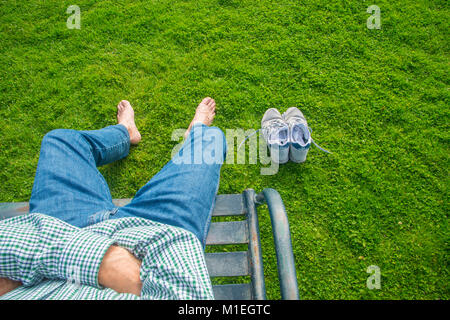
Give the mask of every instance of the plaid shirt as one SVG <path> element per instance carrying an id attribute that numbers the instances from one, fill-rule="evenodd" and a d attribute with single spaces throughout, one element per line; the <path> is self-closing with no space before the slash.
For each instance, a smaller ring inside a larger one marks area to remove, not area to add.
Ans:
<path id="1" fill-rule="evenodd" d="M 213 299 L 212 287 L 205 262 L 202 245 L 195 235 L 185 230 L 139 218 L 125 218 L 108 220 L 82 229 L 70 225 L 58 219 L 42 214 L 29 214 L 0 221 L 0 276 L 23 282 L 22 286 L 0 297 L 0 299 Z M 104 255 L 113 243 L 126 248 L 142 261 L 140 276 L 143 283 L 141 297 L 131 294 L 119 294 L 111 289 L 100 286 L 98 282 L 98 271 Z"/>

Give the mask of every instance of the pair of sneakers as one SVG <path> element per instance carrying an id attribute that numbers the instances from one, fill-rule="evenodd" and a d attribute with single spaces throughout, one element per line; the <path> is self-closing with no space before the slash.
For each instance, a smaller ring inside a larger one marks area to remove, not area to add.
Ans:
<path id="1" fill-rule="evenodd" d="M 307 155 L 312 143 L 316 145 L 320 149 L 325 152 L 330 153 L 330 152 L 318 146 L 311 137 L 311 131 L 303 114 L 297 107 L 292 107 L 282 114 L 276 108 L 271 108 L 266 111 L 261 122 L 261 131 L 270 150 L 271 158 L 273 162 L 281 164 L 287 163 L 290 160 L 297 163 L 305 162 Z"/>

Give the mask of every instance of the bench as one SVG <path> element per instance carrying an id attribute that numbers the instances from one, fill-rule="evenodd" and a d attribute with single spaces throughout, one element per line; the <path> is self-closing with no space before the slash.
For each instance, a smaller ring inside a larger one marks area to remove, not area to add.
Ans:
<path id="1" fill-rule="evenodd" d="M 297 300 L 299 296 L 296 274 L 295 264 L 292 247 L 288 219 L 281 197 L 275 189 L 266 189 L 257 195 L 253 189 L 247 189 L 241 194 L 226 194 L 217 196 L 213 213 L 213 217 L 230 216 L 241 216 L 244 220 L 221 222 L 212 222 L 206 242 L 207 246 L 228 245 L 247 244 L 247 251 L 205 253 L 209 273 L 211 277 L 229 277 L 250 276 L 250 283 L 216 285 L 212 286 L 216 300 L 266 300 L 266 295 L 262 256 L 257 209 L 260 204 L 267 203 L 270 215 L 277 259 L 279 281 L 282 299 Z M 0 203 L 0 220 L 28 213 L 29 207 L 27 201 L 18 203 Z M 112 202 L 117 206 L 124 206 L 132 199 L 116 199 Z"/>

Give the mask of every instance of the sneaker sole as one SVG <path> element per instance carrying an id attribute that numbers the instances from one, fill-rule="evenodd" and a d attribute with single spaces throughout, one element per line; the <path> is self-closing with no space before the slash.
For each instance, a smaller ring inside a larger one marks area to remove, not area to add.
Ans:
<path id="1" fill-rule="evenodd" d="M 306 161 L 308 152 L 309 152 L 309 148 L 306 149 L 302 148 L 298 149 L 294 147 L 290 146 L 289 149 L 289 158 L 292 162 L 299 163 L 303 163 Z"/>

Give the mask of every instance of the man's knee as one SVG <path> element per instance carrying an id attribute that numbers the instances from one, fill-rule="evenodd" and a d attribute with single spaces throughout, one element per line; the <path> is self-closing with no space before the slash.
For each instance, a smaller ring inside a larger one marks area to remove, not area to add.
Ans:
<path id="1" fill-rule="evenodd" d="M 47 133 L 43 138 L 42 143 L 43 145 L 48 144 L 69 143 L 74 142 L 75 139 L 78 139 L 79 135 L 77 131 L 76 130 L 68 129 L 54 129 Z"/>

